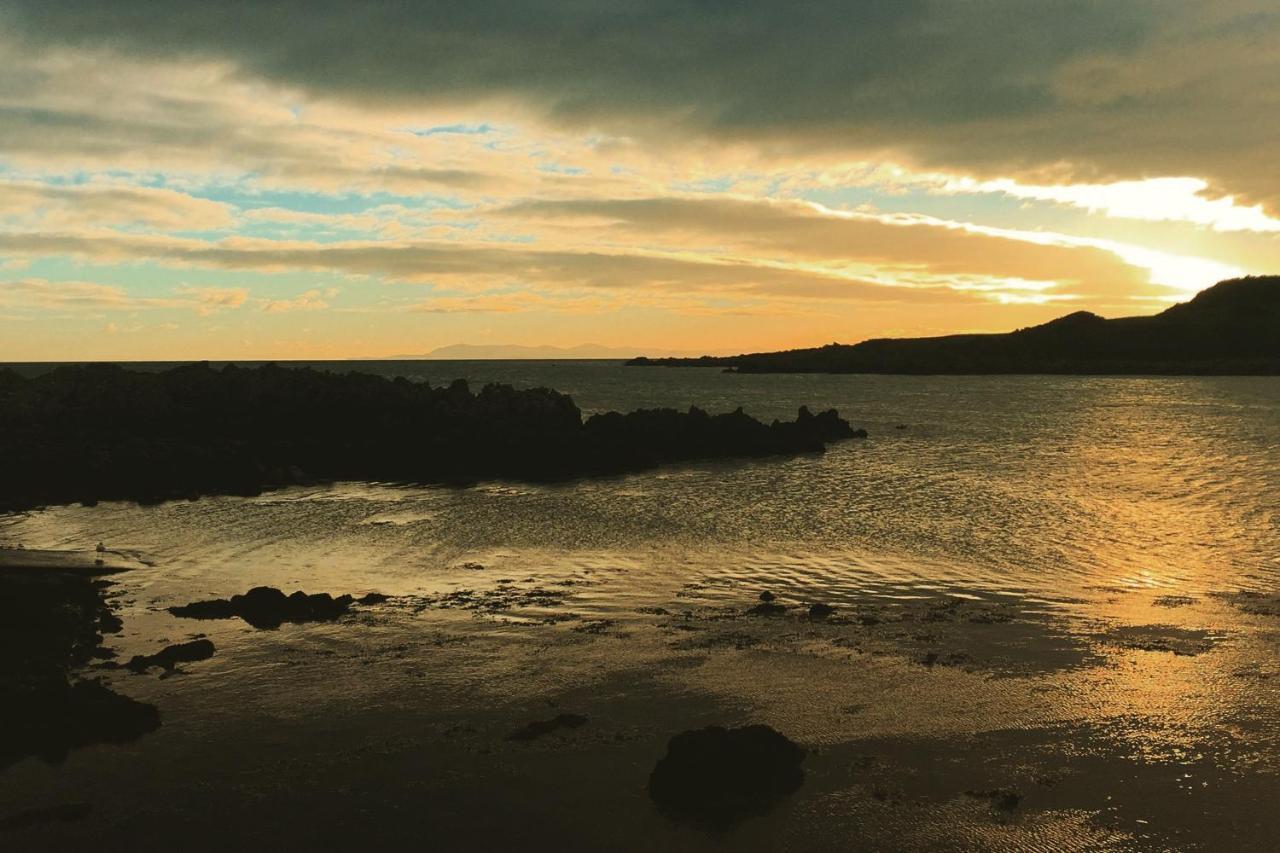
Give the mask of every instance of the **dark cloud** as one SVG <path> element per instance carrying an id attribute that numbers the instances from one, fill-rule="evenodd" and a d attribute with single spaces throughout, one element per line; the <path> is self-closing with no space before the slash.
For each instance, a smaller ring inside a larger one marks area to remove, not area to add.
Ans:
<path id="1" fill-rule="evenodd" d="M 1272 0 L 967 0 L 797 0 L 788 3 L 715 0 L 369 0 L 359 3 L 334 0 L 170 0 L 7 0 L 2 13 L 7 29 L 28 45 L 114 49 L 131 56 L 198 57 L 233 61 L 244 73 L 300 87 L 314 95 L 403 104 L 514 103 L 562 126 L 609 131 L 649 141 L 728 140 L 759 144 L 767 151 L 887 152 L 920 165 L 1006 174 L 1102 179 L 1167 174 L 1198 175 L 1249 199 L 1280 200 L 1280 180 L 1271 164 L 1280 76 L 1280 18 Z"/>
<path id="2" fill-rule="evenodd" d="M 358 3 L 306 0 L 208 3 L 201 0 L 171 0 L 160 14 L 154 0 L 72 2 L 19 0 L 7 4 L 10 22 L 34 41 L 118 48 L 130 54 L 231 58 L 249 71 L 321 92 L 334 92 L 366 98 L 442 101 L 515 95 L 566 121 L 608 123 L 640 113 L 730 133 L 775 133 L 781 124 L 799 124 L 802 131 L 825 132 L 860 124 L 962 121 L 1052 109 L 1049 73 L 1066 60 L 1088 55 L 1124 53 L 1141 41 L 1148 4 L 1067 0 L 1035 4 L 1017 0 L 875 0 L 736 3 L 710 0 L 504 2 L 475 0 L 416 3 L 388 0 Z"/>
<path id="3" fill-rule="evenodd" d="M 1059 177 L 1100 179 L 1158 174 L 1197 174 L 1250 199 L 1277 200 L 1280 181 L 1269 168 L 1276 129 L 1280 18 L 1271 0 L 983 0 L 808 0 L 732 3 L 726 0 L 368 0 L 359 4 L 343 0 L 169 0 L 9 0 L 0 11 L 6 29 L 30 47 L 68 45 L 158 57 L 233 60 L 246 76 L 270 78 L 321 96 L 427 105 L 513 102 L 563 126 L 595 129 L 653 140 L 751 141 L 772 150 L 888 151 L 919 164 L 1007 174 L 1056 173 Z"/>
<path id="4" fill-rule="evenodd" d="M 872 141 L 895 142 L 888 130 L 1042 113 L 1056 108 L 1050 74 L 1065 61 L 1092 55 L 1123 55 L 1142 41 L 1152 11 L 1149 2 L 982 0 L 877 0 L 738 3 L 721 0 L 543 0 L 539 2 L 480 0 L 338 2 L 334 0 L 229 2 L 129 0 L 15 0 L 6 4 L 8 24 L 30 42 L 113 48 L 129 54 L 232 59 L 247 71 L 321 92 L 367 99 L 439 102 L 514 97 L 563 122 L 626 129 L 635 121 L 672 121 L 700 132 L 755 138 L 797 133 L 802 137 L 844 136 L 852 130 Z"/>

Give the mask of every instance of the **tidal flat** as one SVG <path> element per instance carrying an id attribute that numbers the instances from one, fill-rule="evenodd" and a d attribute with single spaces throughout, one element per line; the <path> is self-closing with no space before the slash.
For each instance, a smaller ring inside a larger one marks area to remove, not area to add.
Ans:
<path id="1" fill-rule="evenodd" d="M 485 483 L 463 489 L 352 482 L 147 506 L 108 502 L 10 515 L 0 525 L 0 545 L 91 551 L 97 542 L 131 556 L 128 570 L 105 577 L 101 593 L 122 626 L 103 640 L 115 657 L 84 662 L 76 674 L 159 711 L 160 727 L 125 742 L 82 745 L 56 761 L 29 755 L 0 771 L 0 839 L 17 849 L 135 849 L 429 845 L 437 849 L 827 850 L 832 849 L 1271 849 L 1280 830 L 1280 600 L 1276 470 L 1280 472 L 1280 386 L 1273 380 L 950 380 L 842 377 L 825 399 L 871 433 L 868 441 L 840 443 L 821 456 L 683 465 L 619 477 L 552 485 Z M 803 749 L 802 782 L 743 817 L 709 823 L 663 808 L 650 796 L 650 777 L 680 732 L 766 725 Z M 353 597 L 333 618 L 256 627 L 244 618 L 190 619 L 169 610 L 263 587 Z M 764 377 L 736 388 L 762 417 L 791 407 L 804 379 Z M 213 656 L 131 669 L 124 663 L 203 639 Z M 624 375 L 601 367 L 591 393 L 615 409 Z M 688 395 L 725 378 L 693 371 Z"/>

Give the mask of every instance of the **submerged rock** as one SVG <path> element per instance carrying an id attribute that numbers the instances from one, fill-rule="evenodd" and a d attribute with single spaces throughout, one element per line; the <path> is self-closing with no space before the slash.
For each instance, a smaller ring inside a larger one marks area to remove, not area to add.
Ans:
<path id="1" fill-rule="evenodd" d="M 529 741 L 561 729 L 576 729 L 588 722 L 588 718 L 582 715 L 569 713 L 562 713 L 549 720 L 535 721 L 507 735 L 506 740 L 511 741 Z"/>
<path id="2" fill-rule="evenodd" d="M 167 608 L 169 612 L 178 617 L 201 619 L 224 619 L 238 617 L 258 629 L 274 629 L 286 622 L 296 623 L 334 620 L 347 613 L 354 599 L 349 595 L 334 597 L 326 593 L 310 594 L 298 591 L 286 596 L 281 590 L 271 587 L 256 587 L 243 595 L 235 595 L 228 599 L 218 599 L 195 602 L 187 605 Z"/>
<path id="3" fill-rule="evenodd" d="M 126 668 L 141 673 L 152 667 L 161 667 L 172 672 L 177 664 L 205 660 L 211 658 L 216 650 L 214 644 L 207 639 L 198 639 L 189 642 L 171 645 L 152 655 L 136 655 L 125 664 Z"/>
<path id="4" fill-rule="evenodd" d="M 809 609 L 809 614 L 811 618 L 824 619 L 834 614 L 835 610 L 832 606 L 820 602 L 816 602 L 811 605 Z"/>
<path id="5" fill-rule="evenodd" d="M 1019 792 L 1005 788 L 986 790 L 970 790 L 965 792 L 969 797 L 988 800 L 995 809 L 1005 812 L 1015 811 L 1023 798 Z"/>
<path id="6" fill-rule="evenodd" d="M 802 765 L 805 755 L 802 748 L 769 726 L 752 725 L 735 729 L 714 726 L 678 734 L 669 741 L 666 755 L 658 761 L 649 778 L 648 789 L 651 798 L 662 811 L 672 817 L 725 827 L 749 816 L 764 813 L 779 800 L 800 788 L 804 780 Z"/>
<path id="7" fill-rule="evenodd" d="M 750 608 L 747 612 L 752 615 L 773 616 L 782 615 L 786 610 L 786 606 L 770 600 L 766 600 Z"/>

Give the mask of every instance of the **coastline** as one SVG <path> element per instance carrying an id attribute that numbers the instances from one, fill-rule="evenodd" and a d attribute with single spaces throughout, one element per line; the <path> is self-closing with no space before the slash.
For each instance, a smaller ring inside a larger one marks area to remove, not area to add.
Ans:
<path id="1" fill-rule="evenodd" d="M 341 374 L 302 369 L 189 366 L 153 373 L 133 372 L 109 364 L 62 368 L 31 378 L 0 371 L 0 454 L 11 461 L 0 489 L 0 511 L 16 511 L 51 504 L 125 499 L 148 503 L 218 494 L 255 495 L 280 486 L 353 480 L 466 485 L 485 480 L 551 482 L 635 472 L 683 461 L 781 456 L 823 452 L 830 442 L 866 436 L 865 430 L 855 430 L 833 409 L 814 414 L 801 405 L 794 420 L 762 423 L 741 410 L 712 415 L 693 405 L 686 412 L 668 408 L 594 414 L 584 419 L 570 396 L 547 389 L 488 384 L 474 394 L 464 379 L 443 387 L 353 372 Z"/>

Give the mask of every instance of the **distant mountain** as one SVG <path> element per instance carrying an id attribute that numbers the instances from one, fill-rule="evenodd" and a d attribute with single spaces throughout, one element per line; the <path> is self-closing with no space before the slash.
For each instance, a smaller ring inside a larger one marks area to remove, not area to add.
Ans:
<path id="1" fill-rule="evenodd" d="M 595 344 L 584 344 L 572 347 L 510 345 L 506 344 L 456 344 L 437 348 L 425 354 L 396 356 L 392 358 L 415 359 L 462 360 L 577 359 L 631 359 L 643 348 L 612 347 Z M 670 351 L 656 351 L 655 356 L 686 356 L 688 352 Z"/>
<path id="2" fill-rule="evenodd" d="M 1256 276 L 1224 281 L 1154 316 L 1107 319 L 1081 310 L 1041 325 L 1002 334 L 969 334 L 913 339 L 874 339 L 852 345 L 832 344 L 818 348 L 695 359 L 634 358 L 631 365 L 720 366 L 741 373 L 798 372 L 819 373 L 966 374 L 1093 374 L 1280 375 L 1280 276 Z"/>

